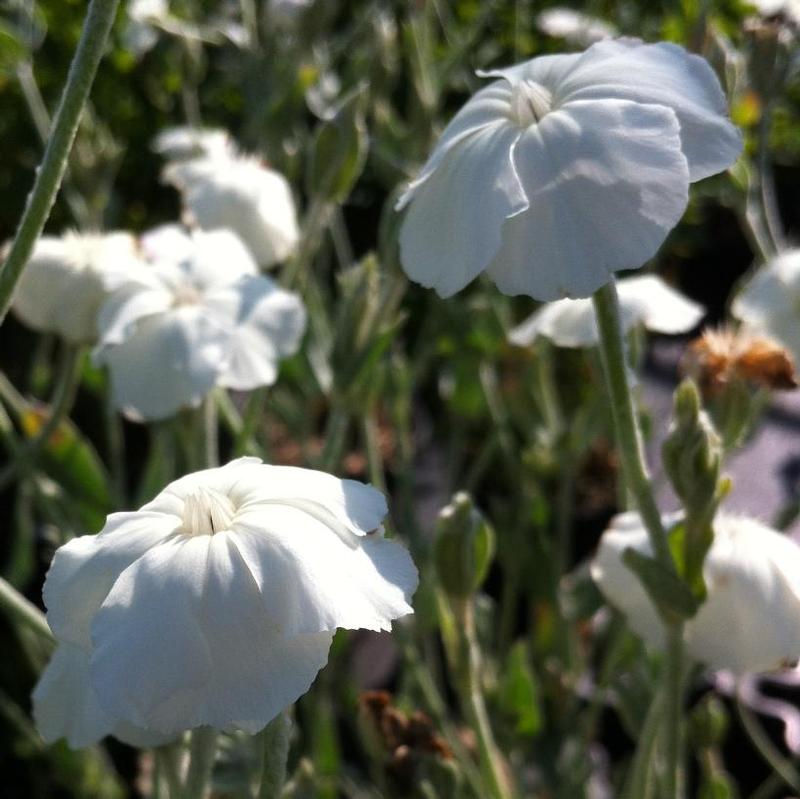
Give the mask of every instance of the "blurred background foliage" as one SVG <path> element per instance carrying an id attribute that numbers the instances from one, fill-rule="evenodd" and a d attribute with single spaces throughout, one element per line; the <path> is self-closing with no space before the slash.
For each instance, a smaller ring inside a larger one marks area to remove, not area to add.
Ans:
<path id="1" fill-rule="evenodd" d="M 482 796 L 446 661 L 458 658 L 459 620 L 448 609 L 431 563 L 435 515 L 457 490 L 470 491 L 496 531 L 484 589 L 473 597 L 475 635 L 485 656 L 483 680 L 499 743 L 522 782 L 542 796 L 590 796 L 592 781 L 614 780 L 630 755 L 649 700 L 652 664 L 615 618 L 597 635 L 588 624 L 600 601 L 581 564 L 617 505 L 614 456 L 596 359 L 589 353 L 561 349 L 556 359 L 509 346 L 506 331 L 533 308 L 531 300 L 505 298 L 479 280 L 447 303 L 405 280 L 396 258 L 397 190 L 424 161 L 440 129 L 480 82 L 474 71 L 565 49 L 565 42 L 541 34 L 533 21 L 545 5 L 521 0 L 321 0 L 286 15 L 260 0 L 171 0 L 171 30 L 135 28 L 124 1 L 70 161 L 70 170 L 46 229 L 56 235 L 68 228 L 141 231 L 180 216 L 178 194 L 159 180 L 162 162 L 150 149 L 155 133 L 183 123 L 228 129 L 243 150 L 258 154 L 290 179 L 305 223 L 302 250 L 280 276 L 302 293 L 310 311 L 310 330 L 302 352 L 285 364 L 275 388 L 236 398 L 222 442 L 224 456 L 250 451 L 254 439 L 272 462 L 309 465 L 374 482 L 391 494 L 392 527 L 409 540 L 423 575 L 414 627 L 402 625 L 394 640 L 339 636 L 330 666 L 298 708 L 292 796 L 389 796 Z M 0 487 L 0 573 L 36 602 L 53 549 L 70 536 L 99 529 L 107 511 L 138 506 L 191 462 L 188 419 L 147 428 L 108 419 L 104 376 L 87 358 L 74 410 L 34 472 Z M 754 9 L 741 0 L 609 1 L 583 3 L 581 10 L 613 23 L 622 34 L 676 41 L 709 57 L 729 91 L 734 119 L 745 128 L 749 157 L 757 154 L 760 119 L 770 106 L 769 152 L 785 227 L 795 236 L 800 212 L 800 80 L 785 81 L 769 99 L 748 81 L 740 65 L 749 45 L 743 23 Z M 0 241 L 13 235 L 83 21 L 85 0 L 3 0 L 0 21 L 0 193 Z M 28 717 L 30 691 L 43 656 L 0 616 L 0 793 L 7 797 L 116 796 L 141 789 L 133 751 L 116 744 L 80 755 L 41 743 Z M 712 322 L 723 318 L 731 289 L 753 263 L 754 254 L 741 224 L 745 178 L 737 171 L 697 185 L 689 210 L 658 256 L 656 269 L 708 307 Z M 26 329 L 11 316 L 2 329 L 0 426 L 8 457 L 14 455 L 12 430 L 31 435 L 52 386 L 58 343 Z M 387 714 L 385 697 L 365 700 L 357 712 L 358 690 L 391 687 L 408 729 L 421 708 L 455 755 L 453 763 L 430 743 L 403 759 L 368 725 Z M 753 789 L 766 773 L 736 734 L 725 744 L 741 786 Z M 615 712 L 604 709 L 600 688 L 589 698 L 579 682 L 588 670 L 613 690 Z M 697 774 L 709 769 L 722 738 L 698 744 Z M 734 796 L 714 774 L 705 781 L 708 796 Z M 241 795 L 228 784 L 224 762 L 219 771 L 219 795 Z M 247 755 L 231 738 L 231 762 Z M 187 450 L 167 446 L 173 433 Z"/>

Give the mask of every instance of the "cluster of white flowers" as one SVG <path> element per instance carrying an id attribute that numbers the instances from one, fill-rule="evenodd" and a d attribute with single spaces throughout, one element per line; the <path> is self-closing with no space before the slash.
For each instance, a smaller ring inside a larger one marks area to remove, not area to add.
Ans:
<path id="1" fill-rule="evenodd" d="M 173 482 L 139 511 L 112 514 L 100 534 L 76 538 L 57 551 L 43 588 L 48 621 L 58 642 L 56 653 L 34 692 L 34 711 L 39 728 L 47 741 L 65 737 L 73 747 L 85 746 L 110 733 L 139 744 L 161 742 L 199 725 L 256 732 L 307 690 L 326 660 L 336 628 L 388 630 L 393 620 L 413 612 L 409 602 L 417 583 L 417 572 L 406 548 L 383 537 L 382 521 L 388 510 L 383 495 L 370 486 L 305 469 L 264 465 L 257 458 L 241 458 L 223 467 L 194 473 Z"/>
<path id="2" fill-rule="evenodd" d="M 137 744 L 157 744 L 199 725 L 255 732 L 307 690 L 326 660 L 336 628 L 383 630 L 408 613 L 418 574 L 405 548 L 383 537 L 384 496 L 369 486 L 309 470 L 265 465 L 253 457 L 177 479 L 138 511 L 112 514 L 100 534 L 76 538 L 57 551 L 43 591 L 57 650 L 34 693 L 35 718 L 46 740 L 66 737 L 72 746 L 85 746 L 110 733 Z M 398 202 L 407 211 L 399 237 L 403 265 L 410 278 L 450 297 L 484 271 L 504 293 L 551 301 L 511 333 L 512 342 L 526 346 L 541 334 L 562 346 L 590 346 L 599 338 L 589 296 L 623 269 L 639 268 L 655 254 L 686 208 L 690 183 L 729 168 L 742 149 L 741 135 L 728 119 L 723 91 L 707 62 L 675 45 L 624 40 L 600 41 L 581 54 L 546 56 L 487 75 L 498 79 L 472 97 L 449 124 L 427 163 Z M 14 299 L 16 312 L 29 324 L 79 342 L 96 342 L 95 358 L 110 370 L 114 402 L 133 419 L 160 419 L 199 402 L 215 386 L 246 390 L 275 382 L 279 360 L 297 351 L 306 324 L 302 301 L 257 272 L 291 256 L 299 239 L 294 201 L 287 180 L 252 157 L 241 155 L 225 132 L 182 128 L 160 134 L 153 146 L 168 159 L 163 178 L 180 190 L 192 231 L 170 224 L 135 239 L 128 234 L 41 240 Z M 767 669 L 800 654 L 800 547 L 756 522 L 719 514 L 704 572 L 709 597 L 686 627 L 687 648 L 694 658 L 714 668 Z M 650 544 L 637 514 L 617 516 L 602 540 L 591 571 L 602 591 L 647 641 L 661 644 L 662 625 L 640 582 L 621 560 L 626 548 L 648 553 Z M 757 274 L 736 301 L 733 312 L 800 352 L 800 257 L 792 252 Z M 665 333 L 685 332 L 699 323 L 704 309 L 649 275 L 619 282 L 622 324 Z M 614 32 L 561 10 L 538 23 L 554 35 L 604 38 Z M 148 1 L 142 21 L 166 4 Z"/>

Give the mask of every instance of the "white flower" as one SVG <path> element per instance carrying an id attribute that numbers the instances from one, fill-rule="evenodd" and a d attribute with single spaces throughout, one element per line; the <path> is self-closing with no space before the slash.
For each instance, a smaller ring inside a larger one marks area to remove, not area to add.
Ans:
<path id="1" fill-rule="evenodd" d="M 585 47 L 601 40 L 617 36 L 617 30 L 607 22 L 576 10 L 564 7 L 553 7 L 543 11 L 536 16 L 536 25 L 546 35 L 557 38 L 561 38 L 578 47 Z"/>
<path id="2" fill-rule="evenodd" d="M 727 169 L 742 151 L 741 135 L 726 116 L 726 102 L 716 77 L 706 61 L 670 43 L 646 44 L 631 39 L 599 42 L 581 54 L 545 56 L 488 75 L 500 78 L 473 96 L 449 123 L 425 166 L 398 202 L 398 208 L 409 206 L 400 234 L 401 259 L 408 276 L 447 298 L 484 271 L 506 295 L 526 294 L 540 300 L 590 296 L 618 270 L 637 268 L 653 256 L 686 207 L 689 183 Z"/>
<path id="3" fill-rule="evenodd" d="M 200 157 L 222 157 L 235 154 L 234 145 L 227 131 L 220 129 L 195 128 L 187 126 L 181 126 L 161 131 L 154 139 L 152 147 L 155 152 L 170 160 L 183 160 Z"/>
<path id="4" fill-rule="evenodd" d="M 137 272 L 141 267 L 134 237 L 124 232 L 85 234 L 68 232 L 59 238 L 46 236 L 39 239 L 17 285 L 13 301 L 13 310 L 25 324 L 39 331 L 56 333 L 73 343 L 93 342 L 97 338 L 96 320 L 97 312 L 108 288 L 114 285 L 116 278 Z"/>
<path id="5" fill-rule="evenodd" d="M 796 23 L 800 23 L 800 0 L 749 0 L 757 9 L 760 14 L 766 17 L 783 14 Z"/>
<path id="6" fill-rule="evenodd" d="M 704 564 L 704 574 L 708 595 L 695 617 L 688 621 L 685 630 L 687 651 L 697 661 L 715 669 L 727 669 L 737 673 L 769 670 L 800 657 L 800 547 L 788 537 L 752 519 L 719 514 L 714 522 L 715 537 Z M 622 561 L 623 552 L 630 547 L 643 554 L 652 554 L 646 532 L 637 513 L 626 513 L 614 518 L 602 538 L 592 566 L 592 576 L 608 600 L 625 614 L 632 629 L 647 642 L 660 647 L 663 643 L 663 628 L 656 611 L 638 580 Z M 667 528 L 680 520 L 678 514 L 663 518 Z"/>
<path id="7" fill-rule="evenodd" d="M 170 17 L 167 0 L 130 0 L 127 9 L 127 19 L 122 35 L 125 46 L 137 56 L 141 56 L 154 47 L 158 40 L 160 25 Z"/>
<path id="8" fill-rule="evenodd" d="M 687 332 L 696 326 L 704 315 L 704 308 L 668 286 L 662 279 L 654 275 L 642 275 L 621 280 L 617 283 L 622 325 L 625 333 L 641 323 L 649 331 L 667 334 L 677 334 Z M 562 299 L 542 306 L 527 319 L 509 333 L 509 341 L 518 346 L 530 346 L 539 335 L 547 337 L 560 347 L 587 347 L 596 345 L 599 339 L 594 310 L 590 299 Z"/>
<path id="9" fill-rule="evenodd" d="M 208 156 L 168 164 L 163 173 L 164 180 L 179 189 L 190 220 L 206 230 L 228 228 L 237 233 L 251 251 L 260 266 L 267 267 L 287 259 L 295 250 L 299 240 L 299 233 L 295 206 L 289 185 L 283 176 L 261 164 L 258 159 L 229 152 L 217 152 Z"/>
<path id="10" fill-rule="evenodd" d="M 110 368 L 114 403 L 133 419 L 160 419 L 171 415 L 184 406 L 196 406 L 215 385 L 244 391 L 274 383 L 279 360 L 297 351 L 305 326 L 305 309 L 299 297 L 278 287 L 273 281 L 257 273 L 257 267 L 241 241 L 231 231 L 194 232 L 191 237 L 171 225 L 143 237 L 142 250 L 152 263 L 115 291 L 101 307 L 98 322 L 100 335 L 94 358 Z"/>
<path id="11" fill-rule="evenodd" d="M 112 514 L 100 534 L 75 539 L 57 551 L 43 589 L 49 624 L 59 642 L 89 647 L 87 683 L 107 717 L 167 736 L 201 725 L 256 732 L 307 690 L 325 661 L 336 628 L 389 630 L 392 620 L 413 612 L 409 602 L 417 583 L 417 572 L 407 551 L 398 543 L 383 538 L 381 523 L 387 511 L 384 496 L 372 487 L 311 470 L 265 465 L 255 458 L 241 458 L 221 468 L 193 473 L 172 483 L 139 511 Z M 54 660 L 40 682 L 37 719 L 47 714 L 42 702 L 73 702 L 41 687 L 53 679 Z M 61 730 L 72 723 L 73 740 L 96 739 L 98 726 L 82 728 L 80 707 L 69 722 L 61 713 Z"/>
<path id="12" fill-rule="evenodd" d="M 800 249 L 794 249 L 777 256 L 756 272 L 733 301 L 731 309 L 734 316 L 746 323 L 748 327 L 774 338 L 790 351 L 796 364 L 800 365 Z"/>

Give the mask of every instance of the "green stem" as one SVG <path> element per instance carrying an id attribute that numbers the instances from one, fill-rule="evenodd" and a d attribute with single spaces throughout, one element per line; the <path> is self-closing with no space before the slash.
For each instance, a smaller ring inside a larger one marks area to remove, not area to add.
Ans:
<path id="1" fill-rule="evenodd" d="M 597 291 L 593 297 L 595 311 L 600 337 L 600 351 L 617 441 L 617 446 L 625 481 L 632 494 L 647 531 L 654 555 L 664 568 L 676 575 L 675 565 L 669 549 L 665 530 L 655 501 L 645 463 L 638 421 L 627 379 L 625 347 L 621 323 L 618 296 L 614 279 Z"/>
<path id="2" fill-rule="evenodd" d="M 632 495 L 645 526 L 654 556 L 663 568 L 679 579 L 646 469 L 637 417 L 627 379 L 625 347 L 615 282 L 613 278 L 608 284 L 597 291 L 593 298 L 599 333 L 601 356 L 625 483 Z M 665 683 L 664 746 L 666 782 L 668 799 L 675 799 L 678 785 L 682 696 L 683 625 L 679 623 L 665 624 L 667 645 L 665 664 Z"/>
<path id="3" fill-rule="evenodd" d="M 105 48 L 109 33 L 117 11 L 119 0 L 91 0 L 80 39 L 68 74 L 67 81 L 54 121 L 50 138 L 8 256 L 0 272 L 0 325 L 7 314 L 15 287 L 48 217 L 60 186 L 83 109 Z"/>
<path id="4" fill-rule="evenodd" d="M 679 799 L 681 788 L 681 732 L 683 709 L 683 622 L 667 625 L 667 643 L 664 680 L 666 702 L 664 724 L 665 731 L 664 752 L 666 766 L 664 778 L 665 796 L 669 799 Z"/>
<path id="5" fill-rule="evenodd" d="M 651 702 L 643 727 L 639 734 L 637 748 L 623 794 L 626 799 L 651 799 L 656 780 L 650 778 L 655 747 L 664 714 L 663 697 L 656 695 Z"/>
<path id="6" fill-rule="evenodd" d="M 500 753 L 495 742 L 479 679 L 478 656 L 479 651 L 475 633 L 473 609 L 469 600 L 453 602 L 458 638 L 458 666 L 461 697 L 465 712 L 476 735 L 480 762 L 486 778 L 493 799 L 508 799 L 511 795 L 503 770 Z"/>
<path id="7" fill-rule="evenodd" d="M 217 405 L 216 398 L 212 390 L 205 398 L 202 406 L 205 450 L 205 456 L 206 468 L 213 468 L 219 466 L 219 447 L 218 424 Z"/>
<path id="8" fill-rule="evenodd" d="M 41 610 L 28 600 L 4 579 L 0 576 L 0 607 L 4 608 L 11 617 L 34 632 L 41 638 L 49 642 L 54 642 L 54 638 L 44 615 Z"/>
<path id="9" fill-rule="evenodd" d="M 163 777 L 167 785 L 168 795 L 169 799 L 181 799 L 181 788 L 179 762 L 180 749 L 176 744 L 172 743 L 154 749 L 154 756 L 159 773 Z"/>
<path id="10" fill-rule="evenodd" d="M 292 724 L 288 714 L 285 710 L 269 723 L 260 735 L 263 751 L 263 767 L 260 786 L 258 795 L 259 799 L 277 799 L 281 794 L 286 778 L 287 762 L 290 745 L 290 737 Z"/>
<path id="11" fill-rule="evenodd" d="M 209 727 L 198 727 L 191 733 L 190 756 L 189 766 L 183 790 L 182 799 L 203 799 L 206 794 L 206 790 L 211 774 L 217 749 L 217 731 Z"/>

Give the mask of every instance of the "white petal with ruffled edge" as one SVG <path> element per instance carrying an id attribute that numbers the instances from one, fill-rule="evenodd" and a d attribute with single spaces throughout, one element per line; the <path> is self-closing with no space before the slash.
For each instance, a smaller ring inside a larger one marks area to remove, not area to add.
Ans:
<path id="1" fill-rule="evenodd" d="M 638 267 L 652 257 L 686 208 L 689 182 L 686 160 L 681 152 L 678 121 L 670 109 L 619 101 L 575 103 L 547 115 L 523 134 L 514 151 L 514 162 L 529 202 L 529 208 L 504 223 L 502 244 L 487 272 L 504 294 L 523 294 L 546 301 L 567 297 L 587 297 L 607 282 L 615 271 Z"/>
<path id="2" fill-rule="evenodd" d="M 92 634 L 95 648 L 91 661 L 91 676 L 102 707 L 115 716 L 166 734 L 202 725 L 256 732 L 307 690 L 320 668 L 325 664 L 332 637 L 330 631 L 286 640 L 266 614 L 256 584 L 227 533 L 180 537 L 147 553 L 122 574 L 94 619 Z"/>
<path id="3" fill-rule="evenodd" d="M 417 585 L 417 572 L 407 550 L 396 542 L 384 539 L 380 533 L 359 537 L 346 530 L 336 531 L 300 508 L 276 504 L 271 506 L 262 505 L 238 513 L 231 536 L 263 593 L 265 608 L 278 623 L 283 634 L 293 636 L 338 628 L 384 630 L 391 629 L 391 620 L 412 613 L 409 601 Z"/>
<path id="4" fill-rule="evenodd" d="M 502 222 L 527 208 L 527 202 L 511 159 L 512 146 L 519 137 L 519 130 L 504 120 L 485 127 L 463 138 L 444 155 L 435 170 L 413 190 L 413 201 L 409 207 L 400 232 L 400 251 L 405 270 L 411 279 L 435 290 L 441 297 L 448 297 L 463 288 L 487 267 L 500 246 Z"/>

